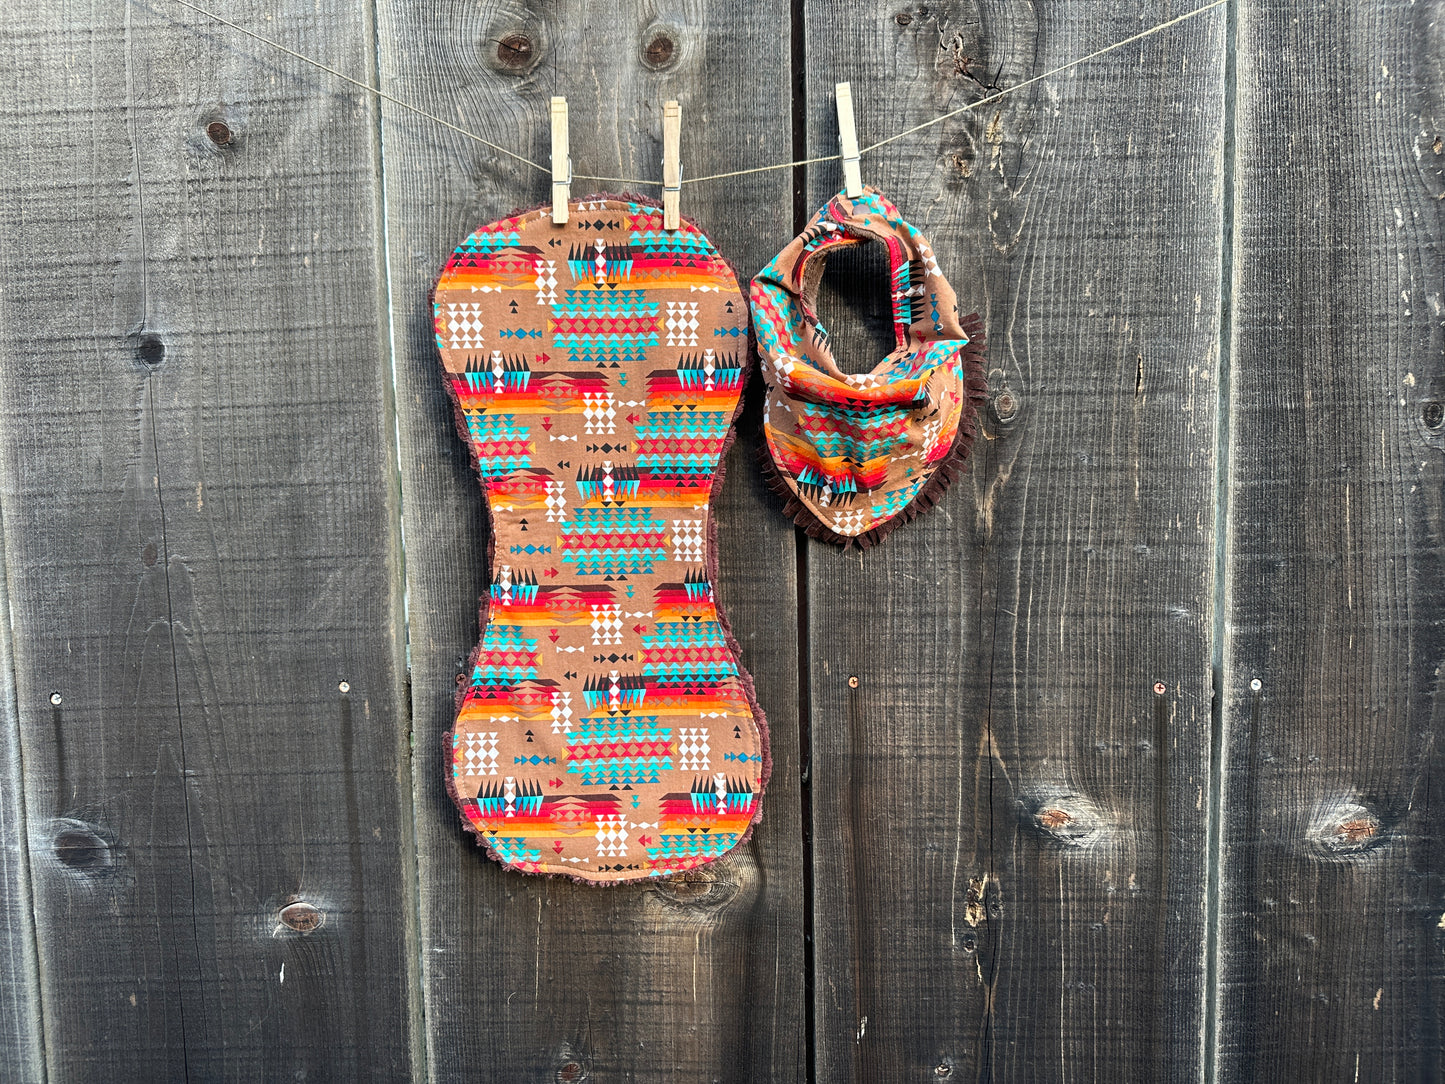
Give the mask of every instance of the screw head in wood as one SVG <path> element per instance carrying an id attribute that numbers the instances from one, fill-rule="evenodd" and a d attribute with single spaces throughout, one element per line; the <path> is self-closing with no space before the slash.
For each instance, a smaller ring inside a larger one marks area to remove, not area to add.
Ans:
<path id="1" fill-rule="evenodd" d="M 349 681 L 342 680 L 338 685 L 338 689 L 342 694 L 346 694 L 351 691 L 351 687 Z"/>
<path id="2" fill-rule="evenodd" d="M 50 703 L 54 706 L 59 706 L 62 704 L 63 700 L 62 694 L 57 691 L 50 694 Z"/>
<path id="3" fill-rule="evenodd" d="M 1154 683 L 1153 690 L 1156 695 L 1164 695 L 1167 691 L 1167 687 L 1163 681 Z"/>
<path id="4" fill-rule="evenodd" d="M 856 675 L 852 675 L 847 680 L 848 687 L 855 689 L 859 687 L 860 681 Z"/>
<path id="5" fill-rule="evenodd" d="M 1256 677 L 1250 681 L 1250 690 L 1257 693 L 1262 690 L 1262 680 Z"/>

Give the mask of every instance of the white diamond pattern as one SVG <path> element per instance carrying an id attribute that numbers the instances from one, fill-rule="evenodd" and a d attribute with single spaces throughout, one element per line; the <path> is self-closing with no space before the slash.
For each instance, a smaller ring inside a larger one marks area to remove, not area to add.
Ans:
<path id="1" fill-rule="evenodd" d="M 566 498 L 566 483 L 562 481 L 548 481 L 547 486 L 547 495 L 545 499 L 546 509 L 546 518 L 548 522 L 560 522 L 565 518 Z"/>
<path id="2" fill-rule="evenodd" d="M 557 300 L 557 292 L 556 261 L 539 259 L 535 263 L 536 277 L 536 286 L 537 304 L 542 305 L 556 304 Z"/>
<path id="3" fill-rule="evenodd" d="M 597 816 L 597 856 L 624 856 L 628 854 L 627 841 L 627 822 L 625 814 Z"/>
<path id="4" fill-rule="evenodd" d="M 667 333 L 666 344 L 670 346 L 698 346 L 698 319 L 699 303 L 686 301 L 668 301 L 665 325 Z"/>
<path id="5" fill-rule="evenodd" d="M 552 699 L 551 716 L 553 733 L 570 733 L 570 726 L 572 714 L 571 702 L 572 692 L 564 690 L 554 690 Z"/>
<path id="6" fill-rule="evenodd" d="M 595 394 L 584 393 L 584 431 L 589 434 L 611 434 L 616 432 L 615 418 L 616 410 L 613 398 L 609 393 Z"/>
<path id="7" fill-rule="evenodd" d="M 676 560 L 690 562 L 701 562 L 705 555 L 704 523 L 700 520 L 678 520 L 673 520 L 674 532 L 672 538 Z"/>
<path id="8" fill-rule="evenodd" d="M 447 328 L 449 349 L 479 349 L 484 345 L 483 326 L 480 317 L 482 306 L 476 303 L 449 303 L 447 307 Z"/>
<path id="9" fill-rule="evenodd" d="M 710 749 L 707 738 L 709 733 L 707 728 L 697 728 L 681 727 L 679 731 L 679 770 L 710 771 Z"/>
<path id="10" fill-rule="evenodd" d="M 463 774 L 471 776 L 487 775 L 497 776 L 499 732 L 474 732 L 461 736 Z"/>
<path id="11" fill-rule="evenodd" d="M 607 644 L 620 644 L 622 640 L 622 627 L 621 606 L 610 606 L 591 607 L 592 642 L 596 645 Z"/>

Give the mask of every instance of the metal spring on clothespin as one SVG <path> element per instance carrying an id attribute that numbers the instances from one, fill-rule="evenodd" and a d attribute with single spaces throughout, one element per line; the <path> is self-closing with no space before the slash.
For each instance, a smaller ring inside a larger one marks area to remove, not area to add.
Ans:
<path id="1" fill-rule="evenodd" d="M 569 141 L 568 109 L 565 97 L 555 95 L 551 100 L 551 161 L 552 183 L 552 220 L 555 226 L 568 223 L 568 207 L 572 177 Z"/>
<path id="2" fill-rule="evenodd" d="M 843 164 L 845 194 L 850 198 L 857 198 L 863 194 L 860 166 L 860 156 L 855 127 L 854 111 L 850 83 L 842 82 L 835 85 L 836 104 L 839 124 L 841 157 Z"/>
<path id="3" fill-rule="evenodd" d="M 663 124 L 663 229 L 669 231 L 680 229 L 680 187 L 682 171 L 680 159 L 680 106 L 677 101 L 671 100 L 664 103 Z"/>

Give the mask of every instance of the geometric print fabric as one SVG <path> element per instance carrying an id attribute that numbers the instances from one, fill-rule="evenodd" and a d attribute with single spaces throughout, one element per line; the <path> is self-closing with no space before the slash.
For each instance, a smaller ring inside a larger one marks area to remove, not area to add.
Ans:
<path id="1" fill-rule="evenodd" d="M 514 869 L 606 884 L 666 876 L 709 862 L 736 846 L 752 828 L 770 765 L 762 716 L 712 588 L 716 557 L 710 544 L 713 482 L 732 432 L 746 374 L 747 306 L 732 270 L 694 225 L 663 231 L 661 209 L 644 202 L 597 198 L 570 202 L 568 224 L 555 226 L 547 208 L 501 220 L 476 230 L 450 257 L 433 294 L 436 338 L 459 429 L 481 478 L 492 527 L 491 587 L 449 743 L 448 788 L 468 827 L 498 861 Z"/>
<path id="2" fill-rule="evenodd" d="M 900 524 L 930 507 L 962 466 L 975 434 L 977 411 L 987 391 L 982 365 L 982 325 L 976 314 L 960 318 L 955 293 L 942 274 L 928 240 L 882 195 L 868 187 L 856 198 L 839 193 L 814 215 L 807 228 L 754 277 L 749 295 L 766 393 L 763 429 L 775 486 L 787 500 L 786 513 L 816 538 L 847 545 L 874 545 Z M 834 359 L 831 342 L 812 305 L 828 254 L 869 241 L 880 243 L 889 257 L 894 349 L 868 373 L 844 373 Z"/>

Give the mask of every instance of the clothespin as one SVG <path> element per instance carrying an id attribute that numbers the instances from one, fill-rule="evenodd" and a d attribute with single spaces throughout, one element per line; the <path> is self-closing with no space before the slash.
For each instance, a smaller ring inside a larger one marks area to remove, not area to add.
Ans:
<path id="1" fill-rule="evenodd" d="M 680 105 L 676 100 L 665 102 L 663 117 L 663 230 L 674 231 L 680 229 L 680 185 L 681 179 L 680 146 Z"/>
<path id="2" fill-rule="evenodd" d="M 555 226 L 568 223 L 568 206 L 572 176 L 569 142 L 568 107 L 565 97 L 555 95 L 551 100 L 551 158 L 552 180 L 552 220 Z"/>
<path id="3" fill-rule="evenodd" d="M 837 83 L 835 89 L 844 177 L 845 194 L 852 199 L 864 194 L 859 162 L 860 158 L 855 127 L 854 112 L 850 82 Z"/>

